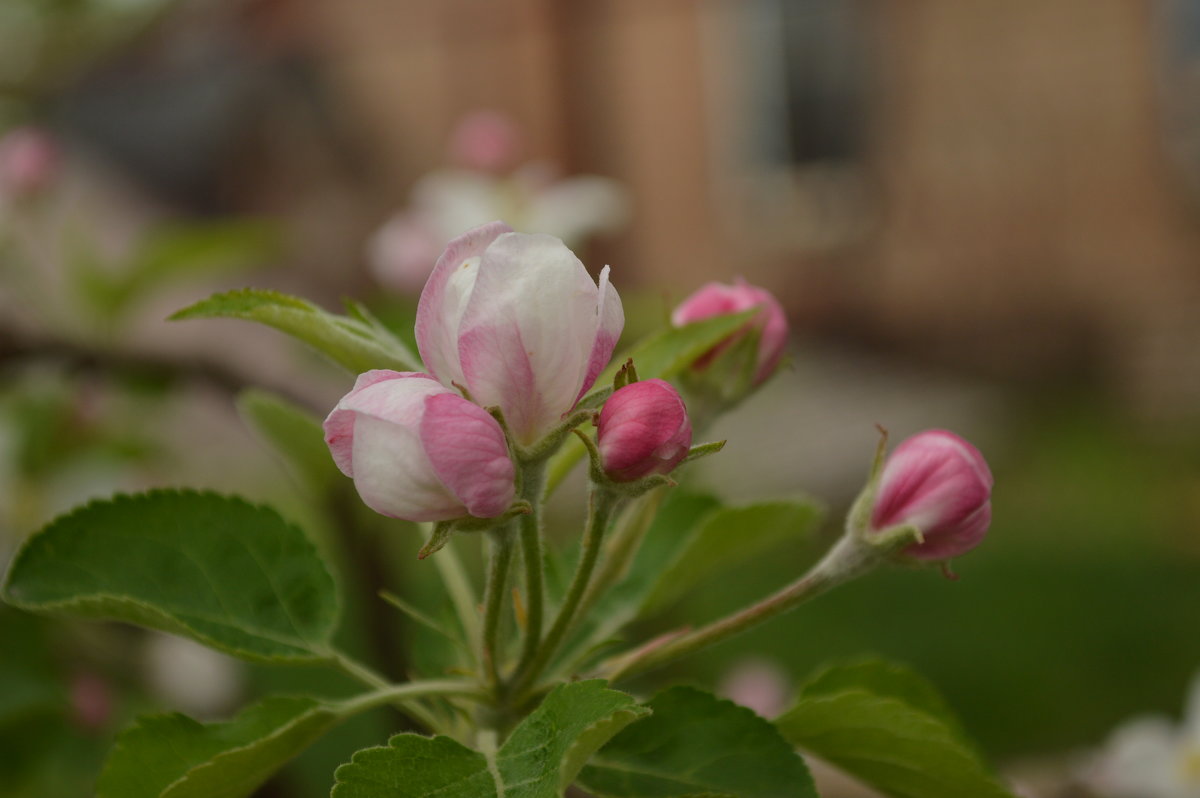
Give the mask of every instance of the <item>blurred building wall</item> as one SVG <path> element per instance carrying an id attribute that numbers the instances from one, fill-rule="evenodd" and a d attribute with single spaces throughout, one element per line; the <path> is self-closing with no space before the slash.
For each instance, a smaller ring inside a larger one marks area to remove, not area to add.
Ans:
<path id="1" fill-rule="evenodd" d="M 443 162 L 445 136 L 463 112 L 486 106 L 511 112 L 529 131 L 529 154 L 623 180 L 634 195 L 634 226 L 600 254 L 649 286 L 689 287 L 741 274 L 774 287 L 815 324 L 831 318 L 955 357 L 987 362 L 1000 371 L 1035 375 L 1093 358 L 1136 403 L 1200 401 L 1198 221 L 1178 168 L 1165 151 L 1155 3 L 1120 0 L 1012 0 L 979 4 L 958 0 L 860 1 L 833 32 L 852 37 L 863 52 L 859 90 L 833 100 L 855 111 L 861 138 L 830 162 L 776 155 L 760 131 L 781 119 L 765 54 L 776 48 L 769 15 L 786 12 L 788 24 L 829 23 L 827 4 L 784 0 L 593 0 L 584 4 L 546 0 L 345 0 L 335 3 L 302 0 L 322 43 L 334 84 L 360 117 L 399 202 L 414 178 Z M 808 91 L 792 118 L 829 98 Z"/>

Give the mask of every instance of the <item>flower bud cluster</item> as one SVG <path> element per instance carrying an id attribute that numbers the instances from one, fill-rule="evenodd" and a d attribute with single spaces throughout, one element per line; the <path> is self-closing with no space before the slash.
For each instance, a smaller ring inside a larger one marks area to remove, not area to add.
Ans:
<path id="1" fill-rule="evenodd" d="M 622 305 L 604 267 L 597 282 L 561 241 L 550 236 L 518 234 L 499 221 L 472 230 L 452 241 L 438 260 L 419 301 L 415 336 L 427 373 L 374 371 L 362 375 L 325 421 L 326 440 L 339 468 L 353 479 L 364 503 L 383 514 L 415 521 L 448 521 L 469 516 L 490 519 L 514 512 L 518 467 L 588 414 L 566 419 L 609 361 L 624 323 Z M 947 561 L 980 543 L 990 523 L 992 476 L 979 450 L 952 433 L 934 429 L 908 438 L 883 462 L 882 446 L 871 480 L 851 516 L 851 536 L 879 548 L 904 543 L 902 557 L 921 561 Z M 599 412 L 593 453 L 598 479 L 633 484 L 669 473 L 689 455 L 693 426 L 679 392 L 661 378 L 638 382 L 629 369 Z M 777 370 L 788 335 L 787 321 L 777 300 L 763 289 L 740 283 L 706 285 L 678 307 L 671 318 L 677 325 L 760 308 L 746 326 L 709 349 L 693 366 L 702 372 L 740 345 L 754 359 L 734 366 L 756 385 Z"/>
<path id="2" fill-rule="evenodd" d="M 506 512 L 514 497 L 515 468 L 509 447 L 535 443 L 557 425 L 593 383 L 611 355 L 624 323 L 620 300 L 603 269 L 598 285 L 561 241 L 545 235 L 522 235 L 498 221 L 472 230 L 450 243 L 436 264 L 420 300 L 416 322 L 418 348 L 429 374 L 376 371 L 365 373 L 325 421 L 325 436 L 338 467 L 353 479 L 364 502 L 380 513 L 415 521 L 443 521 L 469 515 L 491 519 Z M 508 442 L 504 429 L 484 407 L 496 407 L 514 440 Z"/>

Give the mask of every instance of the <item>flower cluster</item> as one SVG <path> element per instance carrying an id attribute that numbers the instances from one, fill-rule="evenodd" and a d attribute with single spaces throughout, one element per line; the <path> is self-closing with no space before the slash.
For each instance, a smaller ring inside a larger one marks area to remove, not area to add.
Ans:
<path id="1" fill-rule="evenodd" d="M 380 513 L 413 521 L 445 521 L 466 517 L 495 518 L 511 511 L 519 465 L 513 460 L 564 429 L 564 420 L 593 386 L 610 359 L 624 324 L 623 307 L 605 266 L 596 282 L 562 241 L 548 235 L 516 233 L 503 222 L 491 222 L 454 239 L 438 259 L 419 300 L 415 335 L 426 373 L 374 371 L 362 375 L 325 421 L 326 440 L 340 469 L 353 479 L 364 502 Z M 945 562 L 980 543 L 990 523 L 991 474 L 980 452 L 949 431 L 933 430 L 905 440 L 884 463 L 881 458 L 850 525 L 859 540 L 883 548 L 899 536 L 912 536 L 897 554 L 911 560 Z M 598 412 L 594 453 L 601 478 L 616 484 L 667 474 L 686 458 L 692 443 L 692 421 L 677 389 L 659 378 L 620 385 Z M 709 283 L 683 302 L 671 317 L 676 326 L 758 309 L 745 325 L 696 359 L 692 369 L 712 381 L 732 379 L 727 372 L 711 375 L 716 361 L 740 346 L 747 355 L 732 368 L 758 386 L 779 368 L 788 335 L 786 318 L 777 300 L 766 291 L 741 281 L 733 285 Z"/>
<path id="2" fill-rule="evenodd" d="M 373 371 L 362 375 L 325 421 L 325 439 L 339 468 L 353 479 L 364 503 L 383 514 L 415 521 L 439 521 L 471 516 L 493 519 L 508 510 L 514 497 L 513 448 L 532 446 L 551 433 L 591 387 L 611 357 L 624 323 L 621 301 L 604 268 L 597 283 L 562 241 L 546 235 L 521 235 L 499 221 L 473 229 L 451 242 L 438 260 L 420 298 L 416 321 L 417 346 L 428 373 Z M 667 382 L 652 380 L 619 390 L 600 415 L 599 442 L 613 479 L 621 482 L 670 471 L 687 453 L 692 433 L 681 398 Z"/>

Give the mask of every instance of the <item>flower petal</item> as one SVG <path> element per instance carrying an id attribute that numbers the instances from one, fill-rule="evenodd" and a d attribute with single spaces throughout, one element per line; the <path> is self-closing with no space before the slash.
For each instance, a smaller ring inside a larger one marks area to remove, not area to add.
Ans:
<path id="1" fill-rule="evenodd" d="M 420 427 L 422 443 L 434 470 L 441 481 L 475 517 L 494 517 L 505 511 L 513 501 L 515 471 L 502 431 L 495 419 L 480 407 L 456 395 L 450 393 L 428 397 Z"/>
<path id="2" fill-rule="evenodd" d="M 504 234 L 494 240 L 482 257 L 473 291 L 459 327 L 459 355 L 462 371 L 474 398 L 480 405 L 501 405 L 510 428 L 522 443 L 531 442 L 573 406 L 588 368 L 596 336 L 598 288 L 580 261 L 558 239 L 545 235 Z"/>
<path id="3" fill-rule="evenodd" d="M 426 367 L 431 375 L 446 384 L 463 379 L 458 352 L 459 325 L 474 287 L 474 274 L 484 250 L 503 233 L 510 232 L 511 228 L 502 222 L 496 221 L 473 229 L 453 240 L 439 258 L 423 290 L 419 301 L 415 325 L 418 350 Z"/>
<path id="4" fill-rule="evenodd" d="M 366 414 L 357 414 L 355 421 L 356 443 L 353 450 L 355 485 L 363 502 L 380 514 L 415 521 L 433 521 L 453 518 L 466 514 L 466 509 L 438 478 L 422 447 L 417 429 L 388 422 Z"/>
<path id="5" fill-rule="evenodd" d="M 355 411 L 349 408 L 347 401 L 369 386 L 388 380 L 416 376 L 428 378 L 427 375 L 413 372 L 398 372 L 380 369 L 362 373 L 357 377 L 354 387 L 338 404 L 323 423 L 324 437 L 336 465 L 347 476 L 353 478 L 353 462 L 352 453 Z"/>
<path id="6" fill-rule="evenodd" d="M 592 387 L 598 375 L 608 364 L 623 329 L 624 321 L 623 309 L 619 296 L 609 280 L 610 267 L 606 266 L 602 269 L 599 280 L 597 308 L 598 325 L 583 383 L 576 397 L 576 403 Z"/>

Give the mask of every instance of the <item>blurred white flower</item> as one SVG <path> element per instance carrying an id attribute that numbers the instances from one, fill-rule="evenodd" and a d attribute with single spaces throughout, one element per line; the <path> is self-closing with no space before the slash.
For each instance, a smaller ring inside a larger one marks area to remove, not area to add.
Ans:
<path id="1" fill-rule="evenodd" d="M 1101 750 L 1085 769 L 1081 779 L 1088 787 L 1106 798 L 1200 798 L 1200 672 L 1192 679 L 1183 719 L 1178 725 L 1166 717 L 1152 716 L 1135 718 L 1117 728 L 1110 736 Z"/>
<path id="2" fill-rule="evenodd" d="M 478 114 L 467 117 L 453 137 L 452 151 L 463 150 L 454 159 L 471 167 L 432 171 L 415 184 L 408 207 L 391 217 L 367 243 L 367 257 L 372 274 L 386 289 L 414 295 L 422 289 L 438 256 L 450 241 L 467 230 L 498 219 L 525 233 L 546 233 L 562 240 L 570 249 L 578 249 L 590 236 L 616 231 L 626 225 L 629 215 L 627 193 L 617 181 L 597 176 L 560 177 L 550 165 L 534 161 L 505 174 L 499 167 L 518 146 L 513 130 L 490 113 L 482 120 Z"/>
<path id="3" fill-rule="evenodd" d="M 777 664 L 769 660 L 751 657 L 740 660 L 724 676 L 717 690 L 718 694 L 752 710 L 766 719 L 775 718 L 785 710 L 791 698 L 790 681 L 787 673 Z"/>
<path id="4" fill-rule="evenodd" d="M 223 715 L 236 704 L 242 693 L 243 673 L 240 663 L 225 655 L 186 639 L 167 634 L 153 633 L 147 638 L 144 652 L 147 683 L 151 690 L 171 708 L 180 710 L 194 717 L 202 719 Z"/>

